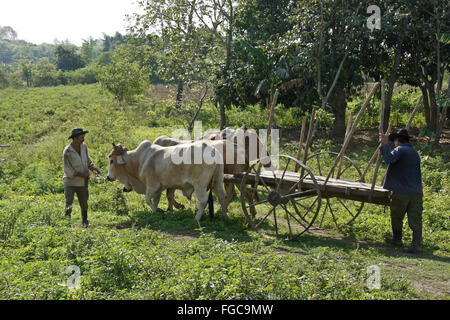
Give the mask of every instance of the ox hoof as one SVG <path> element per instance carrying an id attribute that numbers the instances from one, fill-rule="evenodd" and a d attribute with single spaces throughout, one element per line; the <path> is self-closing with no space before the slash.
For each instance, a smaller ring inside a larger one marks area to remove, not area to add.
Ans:
<path id="1" fill-rule="evenodd" d="M 164 214 L 164 210 L 160 209 L 159 207 L 156 211 L 156 213 L 160 214 Z"/>

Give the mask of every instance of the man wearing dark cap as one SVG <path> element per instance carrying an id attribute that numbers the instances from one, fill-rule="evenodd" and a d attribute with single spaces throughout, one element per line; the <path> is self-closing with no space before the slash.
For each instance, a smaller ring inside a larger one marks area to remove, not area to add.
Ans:
<path id="1" fill-rule="evenodd" d="M 402 234 L 403 220 L 406 212 L 408 219 L 408 223 L 413 232 L 413 240 L 410 248 L 405 249 L 406 252 L 413 253 L 417 253 L 421 252 L 422 242 L 422 199 L 423 195 L 420 164 L 420 156 L 410 143 L 410 137 L 406 129 L 402 129 L 388 136 L 382 135 L 380 139 L 381 145 L 380 150 L 385 162 L 388 166 L 384 188 L 393 191 L 390 208 L 393 237 L 387 237 L 386 242 L 392 245 L 398 246 L 402 246 Z M 395 143 L 395 149 L 391 152 L 388 143 L 390 141 Z"/>
<path id="2" fill-rule="evenodd" d="M 88 227 L 89 223 L 87 218 L 89 193 L 88 190 L 88 186 L 89 170 L 101 175 L 101 171 L 96 167 L 94 165 L 88 154 L 88 150 L 87 146 L 84 142 L 85 135 L 89 131 L 78 128 L 73 130 L 69 139 L 72 139 L 72 142 L 66 146 L 63 152 L 63 162 L 64 174 L 63 179 L 66 204 L 65 211 L 66 217 L 70 219 L 71 215 L 74 196 L 76 193 L 81 208 L 82 222 L 84 227 Z"/>

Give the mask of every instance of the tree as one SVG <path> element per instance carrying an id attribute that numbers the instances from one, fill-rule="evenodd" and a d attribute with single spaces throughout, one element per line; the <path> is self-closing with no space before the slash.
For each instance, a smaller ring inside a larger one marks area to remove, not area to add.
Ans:
<path id="1" fill-rule="evenodd" d="M 76 47 L 71 46 L 67 45 L 58 45 L 56 48 L 56 64 L 58 69 L 65 71 L 75 70 L 84 67 L 85 63 L 81 55 L 77 53 Z"/>
<path id="2" fill-rule="evenodd" d="M 359 8 L 364 7 L 359 1 L 287 1 L 269 2 L 260 0 L 240 2 L 236 25 L 238 38 L 247 40 L 252 46 L 261 48 L 274 66 L 287 76 L 283 81 L 301 79 L 302 88 L 295 86 L 280 93 L 279 101 L 290 107 L 296 107 L 301 111 L 311 109 L 313 105 L 328 108 L 334 115 L 333 137 L 342 139 L 345 133 L 345 113 L 348 100 L 363 83 L 359 52 L 364 42 L 369 36 L 369 30 L 363 27 L 367 18 Z M 254 103 L 253 93 L 259 88 L 263 79 L 267 78 L 268 72 L 264 65 L 252 58 L 248 51 L 236 45 L 232 79 L 235 85 L 235 96 L 242 100 L 241 104 Z M 269 91 L 260 97 L 270 101 L 271 92 Z"/>
<path id="3" fill-rule="evenodd" d="M 8 26 L 3 26 L 5 27 L 0 26 L 0 39 L 12 40 L 16 40 L 17 38 L 17 33 L 12 27 Z"/>
<path id="4" fill-rule="evenodd" d="M 177 83 L 177 89 L 175 107 L 179 110 L 181 109 L 185 84 L 192 82 L 199 81 L 200 75 L 205 74 L 201 72 L 209 62 L 207 58 L 208 49 L 205 45 L 207 36 L 205 30 L 199 26 L 199 23 L 195 17 L 196 2 L 192 3 L 187 0 L 171 0 L 167 1 L 159 0 L 152 0 L 148 1 L 138 1 L 139 6 L 144 10 L 144 14 L 135 14 L 130 29 L 134 37 L 134 41 L 139 41 L 144 44 L 151 42 L 151 50 L 148 55 L 155 59 L 158 66 L 158 76 L 168 82 Z M 147 34 L 151 28 L 151 35 Z"/>
<path id="5" fill-rule="evenodd" d="M 404 44 L 404 55 L 401 64 L 399 81 L 410 85 L 419 87 L 423 95 L 424 112 L 428 130 L 435 132 L 437 131 L 439 119 L 438 101 L 440 100 L 442 81 L 444 73 L 449 67 L 448 61 L 450 60 L 450 46 L 446 45 L 441 45 L 439 39 L 441 34 L 450 32 L 450 26 L 448 22 L 448 2 L 441 0 L 436 0 L 424 2 L 417 0 L 412 0 L 405 3 L 409 11 L 408 20 L 407 32 Z"/>
<path id="6" fill-rule="evenodd" d="M 103 88 L 111 92 L 116 99 L 120 102 L 124 100 L 131 101 L 135 95 L 142 93 L 147 82 L 148 76 L 143 68 L 141 67 L 139 62 L 132 59 L 132 53 L 130 52 L 130 48 L 125 45 L 121 45 L 114 51 L 110 64 L 106 66 L 98 66 L 97 77 Z"/>
<path id="7" fill-rule="evenodd" d="M 84 39 L 80 50 L 80 54 L 85 64 L 86 65 L 90 64 L 96 57 L 94 50 L 95 46 L 95 42 L 91 37 L 85 40 Z"/>
<path id="8" fill-rule="evenodd" d="M 446 17 L 448 10 L 446 2 L 441 0 L 426 1 L 412 0 L 408 1 L 398 0 L 380 2 L 382 26 L 380 30 L 374 30 L 371 34 L 371 39 L 367 42 L 362 51 L 364 72 L 377 80 L 383 78 L 387 80 L 388 86 L 384 123 L 384 130 L 388 125 L 394 86 L 396 81 L 419 87 L 423 94 L 424 112 L 428 129 L 434 131 L 437 125 L 438 113 L 437 101 L 442 85 L 441 80 L 449 59 L 449 47 L 441 46 L 438 40 L 439 34 L 450 31 Z"/>
<path id="9" fill-rule="evenodd" d="M 32 81 L 34 65 L 31 61 L 23 59 L 20 63 L 20 68 L 22 75 L 23 79 L 26 81 L 27 87 L 31 87 L 32 85 Z"/>
<path id="10" fill-rule="evenodd" d="M 42 58 L 35 67 L 33 79 L 33 86 L 37 87 L 50 86 L 55 86 L 59 84 L 58 77 L 58 72 L 54 64 L 50 63 L 48 58 Z"/>
<path id="11" fill-rule="evenodd" d="M 8 81 L 6 72 L 0 67 L 0 89 L 4 88 L 8 86 Z"/>

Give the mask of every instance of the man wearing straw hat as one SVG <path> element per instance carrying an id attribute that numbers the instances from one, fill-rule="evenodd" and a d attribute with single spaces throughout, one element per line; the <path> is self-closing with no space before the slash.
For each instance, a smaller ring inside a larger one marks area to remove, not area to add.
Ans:
<path id="1" fill-rule="evenodd" d="M 380 150 L 385 162 L 388 166 L 384 188 L 393 191 L 390 208 L 393 237 L 387 237 L 386 242 L 392 245 L 398 246 L 402 246 L 402 236 L 403 220 L 406 212 L 408 219 L 408 223 L 413 232 L 412 246 L 404 250 L 409 253 L 417 253 L 421 252 L 422 242 L 422 199 L 423 195 L 420 164 L 420 156 L 410 143 L 410 137 L 406 129 L 402 129 L 397 132 L 393 133 L 388 136 L 382 135 L 380 139 L 381 145 Z M 395 149 L 391 152 L 388 143 L 390 141 L 395 143 Z"/>
<path id="2" fill-rule="evenodd" d="M 82 222 L 84 227 L 89 227 L 89 222 L 87 218 L 89 193 L 88 188 L 89 170 L 101 175 L 101 171 L 96 167 L 94 165 L 88 154 L 88 150 L 87 146 L 84 142 L 85 135 L 89 131 L 78 128 L 73 130 L 69 138 L 73 141 L 66 146 L 63 152 L 63 163 L 64 173 L 63 180 L 64 184 L 65 202 L 66 202 L 65 211 L 66 217 L 70 219 L 72 210 L 72 206 L 74 198 L 74 194 L 76 194 L 81 208 Z"/>

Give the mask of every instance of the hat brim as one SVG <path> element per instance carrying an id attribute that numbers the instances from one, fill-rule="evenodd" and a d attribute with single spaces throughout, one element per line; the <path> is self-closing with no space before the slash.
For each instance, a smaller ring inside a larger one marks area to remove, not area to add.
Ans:
<path id="1" fill-rule="evenodd" d="M 404 135 L 396 133 L 391 133 L 389 136 L 389 141 L 390 141 L 394 142 L 396 138 L 401 137 L 407 138 L 408 139 L 412 139 L 412 137 L 408 135 Z"/>
<path id="2" fill-rule="evenodd" d="M 80 135 L 85 134 L 89 132 L 88 130 L 85 130 L 81 132 L 74 135 L 72 135 L 67 139 L 71 139 Z"/>

